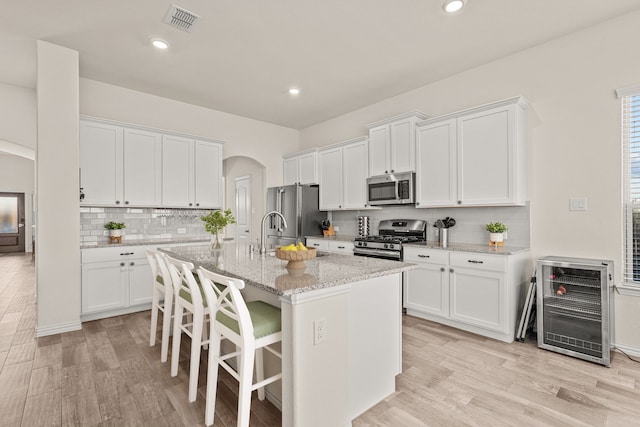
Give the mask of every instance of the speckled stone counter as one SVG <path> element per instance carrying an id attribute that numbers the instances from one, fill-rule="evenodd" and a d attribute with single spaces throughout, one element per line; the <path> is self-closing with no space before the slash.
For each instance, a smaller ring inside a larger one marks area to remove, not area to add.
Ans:
<path id="1" fill-rule="evenodd" d="M 243 279 L 248 284 L 280 296 L 284 296 L 343 285 L 402 272 L 414 268 L 414 264 L 364 257 L 338 255 L 322 253 L 316 258 L 306 261 L 306 269 L 301 272 L 289 272 L 286 268 L 287 262 L 276 258 L 273 254 L 261 255 L 257 253 L 250 254 L 246 244 L 226 243 L 222 250 L 212 251 L 208 245 L 173 247 L 161 249 L 171 256 L 192 262 L 197 265 L 222 274 Z"/>
<path id="2" fill-rule="evenodd" d="M 312 235 L 310 236 L 305 236 L 305 238 L 309 239 L 320 239 L 336 241 L 350 242 L 354 241 L 356 236 L 348 235 L 338 235 L 330 236 L 316 235 Z"/>
<path id="3" fill-rule="evenodd" d="M 431 241 L 415 243 L 405 243 L 403 247 L 414 247 L 428 249 L 436 249 L 452 251 L 469 252 L 487 254 L 510 255 L 528 251 L 530 248 L 510 246 L 506 244 L 504 247 L 489 247 L 488 243 L 484 245 L 460 243 L 450 243 L 445 247 L 440 246 L 439 242 Z"/>
<path id="4" fill-rule="evenodd" d="M 148 239 L 126 240 L 126 235 L 121 243 L 112 244 L 107 242 L 102 242 L 98 243 L 81 245 L 81 249 L 99 248 L 128 246 L 161 245 L 171 245 L 193 243 L 204 243 L 210 241 L 210 237 L 196 237 L 184 238 Z"/>

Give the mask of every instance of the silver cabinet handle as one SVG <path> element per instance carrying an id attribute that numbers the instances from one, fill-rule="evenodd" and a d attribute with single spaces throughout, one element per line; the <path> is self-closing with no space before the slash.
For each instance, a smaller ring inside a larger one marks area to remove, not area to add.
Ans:
<path id="1" fill-rule="evenodd" d="M 475 260 L 468 260 L 469 263 L 479 264 L 483 264 L 483 261 Z"/>
<path id="2" fill-rule="evenodd" d="M 423 258 L 430 258 L 430 256 L 428 255 L 418 254 L 418 257 Z"/>
<path id="3" fill-rule="evenodd" d="M 125 253 L 120 253 L 121 256 L 125 256 L 132 255 L 135 253 L 133 252 L 127 252 Z"/>
<path id="4" fill-rule="evenodd" d="M 339 249 L 343 249 L 346 247 L 344 246 L 338 246 Z"/>

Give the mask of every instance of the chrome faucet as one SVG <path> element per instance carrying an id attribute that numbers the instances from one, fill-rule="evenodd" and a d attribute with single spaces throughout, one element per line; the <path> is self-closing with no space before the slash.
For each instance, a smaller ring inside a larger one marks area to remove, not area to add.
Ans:
<path id="1" fill-rule="evenodd" d="M 268 217 L 275 215 L 279 216 L 282 220 L 283 224 L 282 223 L 283 228 L 278 230 L 281 231 L 287 228 L 287 223 L 285 218 L 280 212 L 276 211 L 270 211 L 265 214 L 262 219 L 261 226 L 261 240 L 259 254 L 265 254 L 267 250 L 266 249 L 266 236 L 265 223 Z"/>

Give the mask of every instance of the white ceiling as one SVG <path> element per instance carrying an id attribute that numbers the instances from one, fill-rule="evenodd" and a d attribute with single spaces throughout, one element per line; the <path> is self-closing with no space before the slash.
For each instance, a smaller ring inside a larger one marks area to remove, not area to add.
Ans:
<path id="1" fill-rule="evenodd" d="M 640 8 L 639 0 L 467 0 L 467 7 L 457 14 L 447 15 L 442 10 L 442 0 L 1 0 L 0 28 L 0 82 L 35 88 L 35 40 L 41 39 L 80 51 L 80 76 L 293 128 L 300 129 L 438 80 L 445 77 Z M 163 19 L 172 2 L 202 16 L 191 34 L 164 24 Z M 148 43 L 151 37 L 161 37 L 171 44 L 166 53 L 152 49 Z M 303 92 L 295 98 L 287 93 L 290 86 L 298 86 Z"/>

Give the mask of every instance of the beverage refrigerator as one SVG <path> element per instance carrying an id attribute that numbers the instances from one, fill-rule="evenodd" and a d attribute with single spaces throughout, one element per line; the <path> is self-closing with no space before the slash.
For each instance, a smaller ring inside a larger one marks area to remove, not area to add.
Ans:
<path id="1" fill-rule="evenodd" d="M 611 338 L 614 332 L 613 287 L 613 261 L 560 257 L 546 257 L 537 261 L 537 325 L 538 347 L 608 366 L 610 365 Z"/>
<path id="2" fill-rule="evenodd" d="M 278 187 L 267 188 L 267 211 L 279 211 L 284 217 L 287 223 L 287 228 L 283 227 L 282 219 L 275 215 L 271 215 L 267 223 L 266 236 L 266 248 L 271 249 L 278 246 L 283 246 L 300 241 L 304 244 L 306 236 L 316 236 L 321 234 L 321 221 L 326 219 L 326 213 L 319 210 L 319 187 L 315 185 L 301 185 L 297 184 Z"/>

